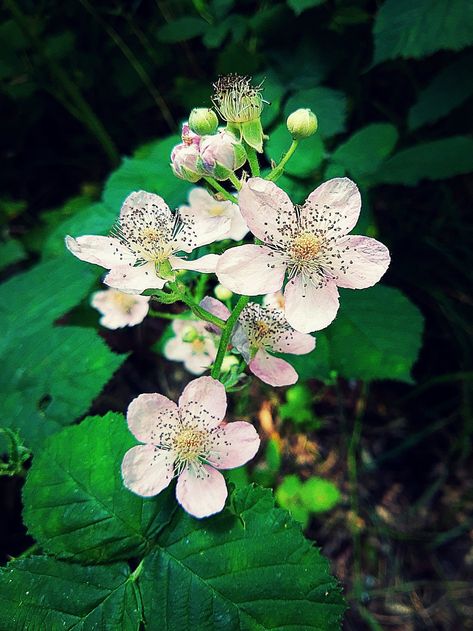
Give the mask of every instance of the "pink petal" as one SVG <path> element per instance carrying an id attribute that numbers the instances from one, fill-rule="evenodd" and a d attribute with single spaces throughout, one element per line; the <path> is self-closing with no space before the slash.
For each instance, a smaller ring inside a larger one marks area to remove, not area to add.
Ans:
<path id="1" fill-rule="evenodd" d="M 292 330 L 290 330 L 280 335 L 272 343 L 272 350 L 279 352 L 300 355 L 308 353 L 314 350 L 316 343 L 315 339 L 312 335 Z"/>
<path id="2" fill-rule="evenodd" d="M 135 293 L 139 294 L 148 289 L 162 289 L 167 282 L 156 275 L 154 264 L 150 262 L 137 267 L 133 267 L 125 265 L 114 267 L 105 277 L 103 282 L 109 286 L 120 290 L 125 293 Z"/>
<path id="3" fill-rule="evenodd" d="M 117 238 L 102 236 L 89 235 L 79 237 L 76 239 L 70 236 L 66 236 L 65 240 L 66 246 L 72 254 L 81 260 L 101 266 L 107 269 L 120 265 L 128 264 L 132 265 L 136 258 Z"/>
<path id="4" fill-rule="evenodd" d="M 190 355 L 184 362 L 184 366 L 188 372 L 196 376 L 201 375 L 206 371 L 213 362 L 215 358 L 215 354 L 203 353 Z"/>
<path id="5" fill-rule="evenodd" d="M 169 258 L 172 268 L 177 270 L 184 269 L 191 270 L 203 273 L 214 273 L 216 269 L 219 259 L 219 255 L 213 254 L 209 254 L 190 261 L 174 256 L 170 256 Z"/>
<path id="6" fill-rule="evenodd" d="M 327 229 L 331 233 L 341 237 L 351 231 L 358 221 L 361 207 L 361 197 L 356 184 L 347 178 L 334 178 L 322 184 L 310 194 L 302 208 L 301 213 L 302 226 L 310 231 L 314 228 Z"/>
<path id="7" fill-rule="evenodd" d="M 298 380 L 298 375 L 294 368 L 287 362 L 283 359 L 271 356 L 266 350 L 260 349 L 248 365 L 251 372 L 264 382 L 276 387 L 281 386 L 285 386 L 293 384 Z"/>
<path id="8" fill-rule="evenodd" d="M 238 241 L 244 238 L 249 231 L 249 229 L 241 213 L 240 209 L 236 206 L 234 206 L 233 215 L 231 220 L 231 224 L 228 232 L 226 237 Z"/>
<path id="9" fill-rule="evenodd" d="M 334 281 L 327 281 L 324 286 L 319 286 L 310 282 L 310 280 L 304 280 L 300 274 L 287 283 L 284 294 L 285 300 L 285 313 L 287 320 L 292 327 L 300 332 L 307 333 L 322 329 L 329 325 L 336 316 L 339 306 L 338 290 Z"/>
<path id="10" fill-rule="evenodd" d="M 163 450 L 151 445 L 138 445 L 127 451 L 123 459 L 121 469 L 124 484 L 128 489 L 137 494 L 144 497 L 148 497 L 156 495 L 169 485 L 173 477 L 173 461 L 174 457 L 172 452 Z"/>
<path id="11" fill-rule="evenodd" d="M 210 296 L 206 296 L 201 300 L 200 305 L 202 308 L 219 318 L 226 321 L 230 315 L 230 310 L 219 300 Z M 218 328 L 217 332 L 221 331 Z"/>
<path id="12" fill-rule="evenodd" d="M 283 283 L 286 268 L 281 254 L 265 246 L 249 244 L 232 248 L 221 255 L 217 267 L 216 273 L 220 283 L 235 293 L 246 295 L 254 295 L 270 293 L 279 290 Z"/>
<path id="13" fill-rule="evenodd" d="M 176 496 L 178 501 L 187 512 L 195 517 L 200 518 L 206 517 L 219 512 L 224 508 L 227 495 L 227 490 L 225 480 L 222 474 L 212 467 L 206 465 L 202 465 L 192 471 L 188 468 L 183 471 L 179 477 L 176 488 Z"/>
<path id="14" fill-rule="evenodd" d="M 239 193 L 238 199 L 241 213 L 252 233 L 259 239 L 266 243 L 285 243 L 290 236 L 284 228 L 286 224 L 296 222 L 296 213 L 293 205 L 287 194 L 274 183 L 258 177 L 251 178 L 244 183 Z"/>
<path id="15" fill-rule="evenodd" d="M 336 242 L 336 246 L 341 255 L 341 259 L 334 258 L 337 267 L 333 270 L 337 273 L 336 284 L 340 287 L 355 289 L 367 288 L 377 283 L 389 267 L 390 261 L 389 251 L 385 245 L 372 238 L 354 235 L 345 237 Z"/>
<path id="16" fill-rule="evenodd" d="M 141 394 L 130 403 L 127 412 L 127 420 L 128 426 L 132 434 L 141 442 L 146 443 L 161 444 L 163 440 L 163 436 L 173 433 L 175 428 L 179 425 L 178 407 L 175 403 L 163 395 L 156 393 L 149 394 Z"/>
<path id="17" fill-rule="evenodd" d="M 184 389 L 179 399 L 179 408 L 185 417 L 194 419 L 202 423 L 202 425 L 209 429 L 218 426 L 225 416 L 227 404 L 227 399 L 225 389 L 222 383 L 210 377 L 201 377 L 190 382 Z"/>
<path id="18" fill-rule="evenodd" d="M 130 218 L 137 210 L 143 211 L 153 217 L 160 216 L 171 226 L 173 219 L 173 215 L 169 207 L 162 197 L 156 194 L 141 190 L 130 193 L 125 200 L 121 208 L 120 215 L 120 219 L 122 220 L 128 217 Z"/>
<path id="19" fill-rule="evenodd" d="M 256 430 L 252 424 L 242 421 L 237 421 L 226 424 L 220 427 L 214 436 L 214 441 L 212 453 L 209 459 L 211 465 L 219 469 L 230 469 L 241 466 L 253 458 L 256 454 L 260 445 L 260 439 Z"/>

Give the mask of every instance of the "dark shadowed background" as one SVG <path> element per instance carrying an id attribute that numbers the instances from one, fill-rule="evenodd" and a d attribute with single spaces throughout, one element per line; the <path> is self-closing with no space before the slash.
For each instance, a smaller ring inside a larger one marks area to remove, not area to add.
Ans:
<path id="1" fill-rule="evenodd" d="M 382 284 L 401 290 L 418 309 L 413 308 L 398 293 L 370 293 L 351 323 L 342 319 L 333 333 L 320 334 L 320 352 L 301 369 L 301 388 L 290 395 L 255 383 L 238 398 L 234 413 L 258 419 L 268 445 L 250 479 L 278 488 L 288 475 L 324 477 L 340 490 L 340 501 L 330 510 L 303 516 L 307 535 L 317 541 L 343 584 L 350 607 L 343 627 L 348 630 L 473 629 L 473 548 L 471 304 L 473 165 L 473 4 L 468 0 L 339 0 L 235 1 L 230 0 L 70 2 L 6 0 L 0 15 L 0 89 L 2 180 L 0 192 L 2 303 L 12 335 L 1 342 L 2 364 L 12 366 L 1 387 L 7 406 L 1 424 L 19 431 L 29 447 L 40 440 L 23 429 L 30 423 L 42 423 L 41 436 L 91 412 L 123 411 L 137 393 L 156 390 L 175 395 L 188 375 L 159 355 L 159 341 L 168 323 L 149 318 L 137 329 L 113 332 L 98 327 L 98 314 L 87 305 L 91 287 L 99 286 L 98 273 L 71 260 L 63 251 L 63 234 L 107 231 L 127 193 L 140 187 L 162 194 L 173 207 L 185 201 L 187 186 L 173 177 L 168 166 L 170 150 L 191 107 L 210 105 L 211 85 L 219 74 L 237 72 L 263 80 L 268 104 L 263 115 L 269 156 L 277 162 L 289 145 L 284 118 L 297 107 L 310 107 L 319 117 L 319 133 L 303 143 L 281 180 L 297 203 L 323 179 L 346 174 L 360 184 L 364 205 L 359 230 L 388 244 L 393 262 Z M 21 554 L 31 543 L 21 523 L 21 475 L 1 477 L 1 561 Z M 78 337 L 43 333 L 54 321 L 77 333 Z M 26 334 L 45 338 L 45 347 L 32 353 Z M 75 372 L 70 368 L 91 352 L 94 357 Z M 113 352 L 131 354 L 118 360 L 98 338 L 97 330 Z M 416 363 L 422 323 L 418 310 L 424 318 L 422 344 Z M 23 364 L 30 367 L 27 379 L 21 372 Z"/>

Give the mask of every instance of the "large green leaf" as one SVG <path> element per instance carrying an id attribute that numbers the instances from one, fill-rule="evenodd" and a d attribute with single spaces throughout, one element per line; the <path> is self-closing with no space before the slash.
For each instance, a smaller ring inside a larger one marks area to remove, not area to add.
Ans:
<path id="1" fill-rule="evenodd" d="M 292 112 L 300 108 L 310 108 L 316 114 L 318 121 L 318 129 L 317 134 L 324 138 L 332 136 L 345 130 L 346 110 L 347 103 L 345 95 L 341 92 L 325 87 L 321 86 L 313 88 L 299 91 L 289 98 L 285 106 L 284 111 L 286 117 Z M 309 151 L 306 147 L 304 150 Z"/>
<path id="2" fill-rule="evenodd" d="M 316 333 L 317 345 L 314 351 L 307 355 L 298 356 L 284 355 L 285 359 L 295 366 L 301 380 L 314 379 L 328 380 L 331 371 L 336 371 L 341 377 L 368 380 L 390 379 L 412 383 L 411 370 L 418 356 L 422 341 L 423 317 L 418 310 L 399 290 L 379 285 L 363 290 L 341 290 L 340 309 L 336 319 L 326 330 Z"/>
<path id="3" fill-rule="evenodd" d="M 419 95 L 417 102 L 411 109 L 408 116 L 408 124 L 410 129 L 416 129 L 428 123 L 432 123 L 445 116 L 469 98 L 473 93 L 473 82 L 471 78 L 473 67 L 473 54 L 466 54 L 442 70 Z"/>
<path id="4" fill-rule="evenodd" d="M 385 123 L 373 123 L 357 131 L 347 140 L 335 150 L 331 157 L 334 162 L 341 165 L 355 178 L 362 178 L 368 174 L 375 172 L 384 160 L 393 150 L 398 138 L 398 133 L 396 129 L 393 125 Z"/>
<path id="5" fill-rule="evenodd" d="M 99 567 L 87 567 L 69 564 L 45 557 L 33 557 L 13 561 L 0 571 L 0 628 L 5 631 L 99 631 L 138 631 L 142 617 L 142 610 L 140 596 L 133 577 L 127 564 L 123 563 Z"/>
<path id="6" fill-rule="evenodd" d="M 172 43 L 185 41 L 204 34 L 209 26 L 207 22 L 200 18 L 189 16 L 184 16 L 168 23 L 162 26 L 158 31 L 158 38 L 160 42 Z"/>
<path id="7" fill-rule="evenodd" d="M 118 216 L 116 212 L 106 205 L 102 203 L 95 203 L 78 210 L 58 225 L 50 232 L 45 241 L 42 251 L 43 258 L 63 255 L 65 251 L 64 239 L 66 234 L 74 237 L 85 235 L 101 235 L 108 234 Z"/>
<path id="8" fill-rule="evenodd" d="M 139 580 L 143 602 L 146 627 L 148 631 L 180 631 L 187 629 L 242 631 L 270 629 L 332 631 L 338 629 L 344 606 L 337 582 L 330 575 L 327 561 L 319 553 L 303 536 L 299 527 L 286 512 L 275 508 L 271 492 L 260 488 L 248 487 L 234 492 L 230 509 L 209 520 L 198 521 L 180 511 L 159 538 L 157 549 L 146 559 Z"/>
<path id="9" fill-rule="evenodd" d="M 332 368 L 338 371 L 344 377 L 368 380 L 391 379 L 412 383 L 411 370 L 417 358 L 422 343 L 423 318 L 418 309 L 397 289 L 378 285 L 364 290 L 341 290 L 341 302 L 343 308 L 333 324 L 327 331 L 329 339 Z"/>
<path id="10" fill-rule="evenodd" d="M 393 59 L 398 57 L 409 58 L 420 58 L 443 49 L 459 50 L 473 43 L 473 3 L 469 0 L 386 0 L 379 10 L 374 27 L 375 50 L 374 63 L 379 63 L 387 59 Z"/>
<path id="11" fill-rule="evenodd" d="M 371 177 L 373 183 L 381 183 L 415 185 L 422 179 L 434 180 L 447 178 L 473 171 L 473 138 L 465 136 L 456 136 L 416 145 L 398 152 L 384 162 L 375 174 Z"/>
<path id="12" fill-rule="evenodd" d="M 0 286 L 0 320 L 2 324 L 2 338 L 0 342 L 0 352 L 17 338 L 30 335 L 43 329 L 80 302 L 89 292 L 97 274 L 92 267 L 78 261 L 71 255 L 66 255 L 59 261 L 51 261 L 39 264 L 27 271 L 12 277 Z"/>
<path id="13" fill-rule="evenodd" d="M 20 261 L 26 258 L 26 253 L 20 241 L 13 239 L 9 239 L 6 241 L 0 243 L 0 270 L 1 270 L 12 264 Z"/>
<path id="14" fill-rule="evenodd" d="M 285 170 L 288 174 L 300 177 L 306 177 L 310 175 L 319 167 L 323 160 L 325 154 L 323 142 L 318 134 L 303 140 L 294 154 L 287 163 Z M 266 144 L 265 151 L 268 158 L 278 163 L 291 145 L 292 139 L 285 125 L 280 125 L 270 134 L 270 138 Z"/>
<path id="15" fill-rule="evenodd" d="M 0 372 L 0 391 L 3 404 L 2 424 L 19 431 L 26 444 L 33 449 L 38 448 L 47 436 L 56 432 L 86 413 L 91 403 L 100 393 L 105 384 L 122 363 L 126 356 L 113 353 L 94 330 L 76 327 L 49 327 L 38 330 L 35 334 L 18 338 L 0 356 L 3 368 Z"/>
<path id="16" fill-rule="evenodd" d="M 136 190 L 143 190 L 161 195 L 172 208 L 185 202 L 188 189 L 191 185 L 187 182 L 178 179 L 173 173 L 170 166 L 170 155 L 173 147 L 181 141 L 180 136 L 172 136 L 165 139 L 151 142 L 137 150 L 132 158 L 124 158 L 121 166 L 111 174 L 105 185 L 103 196 L 103 200 L 117 215 L 127 195 Z"/>
<path id="17" fill-rule="evenodd" d="M 149 549 L 153 538 L 169 521 L 174 505 L 171 492 L 164 492 L 152 499 L 144 499 L 132 493 L 123 486 L 120 469 L 123 455 L 135 442 L 127 427 L 124 416 L 109 412 L 105 417 L 89 417 L 79 425 L 71 427 L 52 437 L 40 454 L 35 457 L 24 488 L 24 520 L 30 533 L 41 545 L 44 550 L 64 558 L 72 557 L 76 560 L 93 563 L 128 558 L 145 554 Z"/>

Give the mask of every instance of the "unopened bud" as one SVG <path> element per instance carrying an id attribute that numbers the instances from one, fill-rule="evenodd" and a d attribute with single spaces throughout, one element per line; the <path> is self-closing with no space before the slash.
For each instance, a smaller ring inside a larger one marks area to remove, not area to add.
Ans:
<path id="1" fill-rule="evenodd" d="M 218 119 L 216 114 L 212 109 L 206 108 L 194 108 L 190 114 L 188 123 L 191 130 L 195 133 L 201 136 L 206 135 L 211 135 L 216 133 L 218 126 Z"/>
<path id="2" fill-rule="evenodd" d="M 224 359 L 223 360 L 221 367 L 222 372 L 227 372 L 234 366 L 236 366 L 240 363 L 235 355 L 226 355 Z"/>
<path id="3" fill-rule="evenodd" d="M 228 289 L 222 285 L 218 283 L 214 289 L 214 293 L 216 297 L 220 300 L 224 300 L 222 301 L 228 300 L 233 296 L 233 292 Z"/>
<path id="4" fill-rule="evenodd" d="M 200 146 L 200 160 L 198 164 L 203 174 L 211 176 L 219 180 L 226 180 L 236 170 L 243 166 L 247 159 L 246 152 L 243 146 L 235 137 L 232 133 L 225 130 L 220 130 L 217 134 L 203 137 Z"/>
<path id="5" fill-rule="evenodd" d="M 200 158 L 199 149 L 195 143 L 187 144 L 184 142 L 175 146 L 171 154 L 171 164 L 174 174 L 181 179 L 195 183 L 201 178 L 201 173 L 197 163 Z"/>
<path id="6" fill-rule="evenodd" d="M 318 123 L 316 115 L 308 108 L 302 108 L 291 113 L 287 119 L 287 128 L 295 140 L 307 138 L 313 135 L 317 131 Z"/>

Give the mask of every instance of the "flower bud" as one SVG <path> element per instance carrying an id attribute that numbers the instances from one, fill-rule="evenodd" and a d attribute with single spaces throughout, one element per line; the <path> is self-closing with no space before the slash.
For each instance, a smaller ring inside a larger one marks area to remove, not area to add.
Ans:
<path id="1" fill-rule="evenodd" d="M 191 112 L 188 125 L 191 131 L 201 136 L 206 135 L 211 135 L 216 133 L 218 128 L 218 120 L 217 116 L 213 110 L 208 108 L 194 108 Z"/>
<path id="2" fill-rule="evenodd" d="M 246 161 L 246 152 L 242 144 L 229 132 L 225 130 L 220 130 L 217 134 L 203 137 L 200 146 L 200 158 L 198 165 L 202 173 L 213 177 L 219 180 L 223 180 L 228 179 L 229 175 L 242 166 Z"/>
<path id="3" fill-rule="evenodd" d="M 312 136 L 316 132 L 318 125 L 317 117 L 309 108 L 302 108 L 291 113 L 287 119 L 287 128 L 295 140 L 303 139 Z"/>
<path id="4" fill-rule="evenodd" d="M 198 332 L 194 326 L 190 325 L 184 328 L 182 332 L 182 340 L 187 343 L 191 343 L 195 341 L 198 337 L 199 336 Z"/>
<path id="5" fill-rule="evenodd" d="M 234 366 L 238 366 L 239 362 L 238 358 L 234 355 L 226 355 L 224 359 L 223 360 L 221 367 L 222 372 L 227 372 Z"/>
<path id="6" fill-rule="evenodd" d="M 222 285 L 218 283 L 214 289 L 214 293 L 215 295 L 218 299 L 223 301 L 228 300 L 233 296 L 233 292 L 228 289 Z"/>
<path id="7" fill-rule="evenodd" d="M 198 165 L 200 158 L 198 146 L 194 143 L 188 144 L 184 142 L 175 146 L 171 154 L 171 166 L 175 175 L 179 178 L 194 183 L 198 181 L 201 177 L 201 171 Z"/>
<path id="8" fill-rule="evenodd" d="M 181 135 L 182 141 L 185 145 L 195 145 L 198 147 L 200 144 L 201 136 L 193 132 L 190 127 L 188 122 L 184 123 L 183 122 Z"/>

